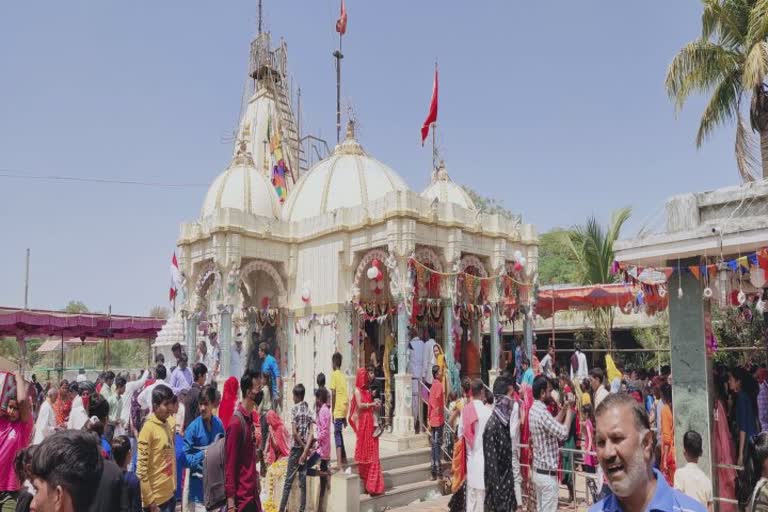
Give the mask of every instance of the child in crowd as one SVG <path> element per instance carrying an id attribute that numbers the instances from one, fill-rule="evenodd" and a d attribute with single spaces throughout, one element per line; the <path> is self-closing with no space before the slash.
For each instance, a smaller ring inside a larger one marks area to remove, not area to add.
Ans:
<path id="1" fill-rule="evenodd" d="M 710 510 L 712 510 L 713 497 L 711 480 L 706 475 L 698 466 L 697 463 L 703 452 L 702 446 L 703 444 L 701 436 L 698 432 L 692 431 L 688 431 L 683 435 L 684 455 L 687 464 L 681 468 L 676 470 L 674 474 L 674 487 L 699 502 Z"/>
<path id="2" fill-rule="evenodd" d="M 129 438 L 123 434 L 112 439 L 112 453 L 114 461 L 122 471 L 123 487 L 123 502 L 127 508 L 127 512 L 141 512 L 140 483 L 135 473 L 127 471 L 131 458 L 131 446 Z"/>
<path id="3" fill-rule="evenodd" d="M 305 399 L 305 387 L 300 383 L 293 388 L 293 397 L 294 405 L 291 409 L 292 437 L 292 444 L 287 465 L 285 481 L 279 511 L 285 512 L 290 494 L 293 481 L 297 473 L 299 477 L 300 499 L 299 512 L 305 512 L 306 502 L 306 488 L 307 462 L 314 440 L 312 429 L 314 418 Z"/>
<path id="4" fill-rule="evenodd" d="M 316 379 L 317 389 L 321 389 L 325 390 L 326 388 L 326 378 L 325 374 L 321 372 L 321 373 L 318 374 Z"/>
<path id="5" fill-rule="evenodd" d="M 583 462 L 583 468 L 585 473 L 592 474 L 596 472 L 597 461 L 595 453 L 594 431 L 594 427 L 592 418 L 593 412 L 591 404 L 585 404 L 582 408 L 582 412 L 583 426 L 581 430 L 582 438 L 582 450 L 584 451 Z M 597 490 L 598 486 L 594 477 L 587 477 L 587 484 L 591 497 L 593 503 L 597 501 Z"/>
<path id="6" fill-rule="evenodd" d="M 315 411 L 317 419 L 316 426 L 317 450 L 307 461 L 307 475 L 312 476 L 320 476 L 321 480 L 319 498 L 318 512 L 323 512 L 325 508 L 324 500 L 326 493 L 329 489 L 330 480 L 329 475 L 330 451 L 331 427 L 331 412 L 328 405 L 329 397 L 328 391 L 322 386 L 315 391 Z M 320 467 L 319 471 L 314 468 L 315 464 L 320 461 Z"/>
<path id="7" fill-rule="evenodd" d="M 201 390 L 198 401 L 199 416 L 189 424 L 184 434 L 183 448 L 185 457 L 184 463 L 190 470 L 188 503 L 186 512 L 205 512 L 203 477 L 203 466 L 206 448 L 214 442 L 217 437 L 224 435 L 225 431 L 221 420 L 212 413 L 218 405 L 217 391 L 211 385 L 206 385 Z"/>
<path id="8" fill-rule="evenodd" d="M 16 503 L 15 512 L 29 512 L 33 496 L 32 492 L 30 467 L 32 458 L 36 450 L 38 445 L 32 445 L 18 452 L 14 459 L 14 470 L 17 478 L 21 486 L 16 498 Z"/>
<path id="9" fill-rule="evenodd" d="M 332 357 L 333 371 L 331 375 L 331 380 L 329 388 L 331 392 L 331 405 L 334 429 L 334 438 L 337 456 L 337 470 L 342 470 L 347 461 L 343 438 L 343 430 L 346 426 L 346 418 L 348 411 L 349 402 L 347 381 L 340 369 L 342 362 L 342 356 L 339 352 L 335 352 Z"/>
<path id="10" fill-rule="evenodd" d="M 142 506 L 146 509 L 155 508 L 161 512 L 174 512 L 175 508 L 176 472 L 176 464 L 174 434 L 172 423 L 173 400 L 174 396 L 171 388 L 163 384 L 159 384 L 152 390 L 151 399 L 153 412 L 147 416 L 138 438 L 138 451 L 136 476 L 140 479 Z"/>

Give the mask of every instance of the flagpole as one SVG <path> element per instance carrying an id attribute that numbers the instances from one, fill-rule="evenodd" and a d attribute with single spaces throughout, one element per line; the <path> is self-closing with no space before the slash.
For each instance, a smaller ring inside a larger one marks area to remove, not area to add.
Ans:
<path id="1" fill-rule="evenodd" d="M 334 52 L 333 55 L 336 59 L 336 121 L 337 141 L 338 145 L 340 142 L 341 121 L 340 100 L 341 74 L 341 59 L 343 59 L 342 46 L 343 35 L 340 32 L 339 37 L 339 49 Z"/>
<path id="2" fill-rule="evenodd" d="M 436 138 L 437 120 L 434 120 L 432 127 L 432 146 L 433 144 L 432 160 L 433 170 L 437 169 L 436 165 L 437 155 Z M 438 65 L 436 59 L 435 66 L 435 74 L 437 77 Z"/>

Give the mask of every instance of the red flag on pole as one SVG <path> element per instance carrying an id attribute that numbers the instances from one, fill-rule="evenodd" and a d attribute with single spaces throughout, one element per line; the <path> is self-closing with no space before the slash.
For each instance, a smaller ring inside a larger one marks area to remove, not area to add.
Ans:
<path id="1" fill-rule="evenodd" d="M 347 24 L 347 14 L 344 0 L 341 1 L 340 15 L 336 23 L 336 31 L 343 36 L 346 32 Z"/>
<path id="2" fill-rule="evenodd" d="M 438 71 L 436 66 L 433 85 L 433 89 L 429 112 L 427 117 L 421 129 L 422 145 L 423 147 L 424 142 L 428 135 L 431 125 L 437 121 L 438 105 Z"/>

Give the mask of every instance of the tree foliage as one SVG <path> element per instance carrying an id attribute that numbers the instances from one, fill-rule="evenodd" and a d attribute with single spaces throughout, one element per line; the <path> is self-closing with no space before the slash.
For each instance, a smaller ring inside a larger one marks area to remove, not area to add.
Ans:
<path id="1" fill-rule="evenodd" d="M 149 312 L 149 316 L 155 318 L 165 319 L 167 320 L 170 316 L 170 309 L 164 306 L 157 305 L 152 307 Z"/>
<path id="2" fill-rule="evenodd" d="M 70 300 L 67 304 L 62 310 L 63 312 L 75 314 L 80 313 L 88 313 L 89 309 L 82 301 Z"/>
<path id="3" fill-rule="evenodd" d="M 579 279 L 577 271 L 577 261 L 565 240 L 564 235 L 569 231 L 559 227 L 539 235 L 538 271 L 539 275 L 539 282 L 545 285 L 552 284 L 562 284 L 577 283 Z"/>
<path id="4" fill-rule="evenodd" d="M 606 284 L 615 282 L 616 277 L 611 274 L 611 268 L 615 258 L 614 243 L 618 240 L 622 227 L 631 215 L 631 208 L 623 208 L 613 213 L 610 224 L 606 227 L 602 226 L 594 216 L 589 217 L 584 225 L 578 226 L 561 234 L 564 243 L 569 249 L 576 263 L 576 273 L 579 284 L 586 285 Z M 615 311 L 613 307 L 592 309 L 588 314 L 595 327 L 596 341 L 604 343 L 611 349 L 611 336 L 613 327 Z"/>
<path id="5" fill-rule="evenodd" d="M 756 169 L 757 159 L 755 155 L 747 122 L 753 131 L 759 131 L 763 137 L 768 136 L 768 90 L 765 83 L 768 65 L 768 2 L 764 0 L 703 0 L 702 29 L 700 37 L 684 46 L 674 58 L 667 71 L 665 86 L 670 97 L 674 100 L 676 109 L 681 109 L 688 97 L 695 92 L 711 95 L 701 117 L 696 142 L 698 147 L 719 126 L 729 123 L 736 124 L 735 151 L 737 166 L 743 180 L 750 181 L 761 174 Z M 762 176 L 767 177 L 768 155 L 763 147 L 762 162 Z M 741 110 L 748 106 L 750 113 L 749 121 L 745 120 Z"/>
<path id="6" fill-rule="evenodd" d="M 645 327 L 641 328 L 637 327 L 632 329 L 632 335 L 641 347 L 649 351 L 647 352 L 638 352 L 630 354 L 626 357 L 627 365 L 636 368 L 654 369 L 659 370 L 662 366 L 670 364 L 670 349 L 669 316 L 667 311 L 657 313 L 658 323 L 651 327 Z"/>
<path id="7" fill-rule="evenodd" d="M 764 316 L 758 313 L 753 306 L 734 307 L 730 306 L 720 306 L 714 301 L 711 306 L 712 329 L 717 339 L 719 347 L 757 347 L 764 348 L 764 336 L 766 324 Z M 722 363 L 728 366 L 746 363 L 748 360 L 763 362 L 765 358 L 765 350 L 737 352 L 720 350 L 714 356 L 715 361 Z M 759 360 L 755 358 L 759 356 Z"/>
<path id="8" fill-rule="evenodd" d="M 509 219 L 515 218 L 515 216 L 509 209 L 505 207 L 503 201 L 494 198 L 481 196 L 481 195 L 471 188 L 467 186 L 461 186 L 470 197 L 476 206 L 482 213 L 489 214 L 496 214 Z"/>

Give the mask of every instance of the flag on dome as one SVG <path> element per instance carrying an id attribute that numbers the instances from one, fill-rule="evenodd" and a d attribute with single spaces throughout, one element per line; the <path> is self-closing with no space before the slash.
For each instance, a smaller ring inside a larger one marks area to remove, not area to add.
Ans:
<path id="1" fill-rule="evenodd" d="M 422 147 L 429 133 L 430 127 L 437 121 L 438 107 L 438 70 L 436 65 L 435 70 L 435 74 L 433 84 L 433 89 L 431 101 L 428 115 L 421 129 Z"/>
<path id="2" fill-rule="evenodd" d="M 340 16 L 336 22 L 336 30 L 340 35 L 344 35 L 346 33 L 347 23 L 347 14 L 344 0 L 341 0 Z"/>
<path id="3" fill-rule="evenodd" d="M 174 311 L 175 313 L 175 300 L 178 295 L 178 291 L 181 286 L 181 274 L 175 252 L 174 251 L 170 268 L 171 276 L 171 281 L 170 285 L 169 298 L 170 302 L 172 302 Z"/>
<path id="4" fill-rule="evenodd" d="M 281 158 L 273 168 L 271 180 L 281 203 L 285 201 L 287 194 L 287 189 L 285 177 L 287 170 L 284 160 Z"/>

